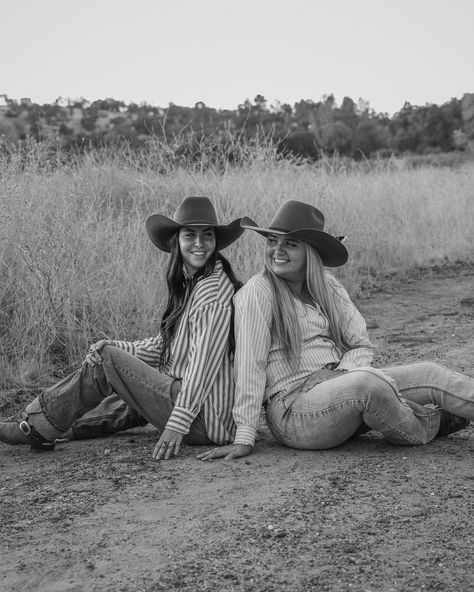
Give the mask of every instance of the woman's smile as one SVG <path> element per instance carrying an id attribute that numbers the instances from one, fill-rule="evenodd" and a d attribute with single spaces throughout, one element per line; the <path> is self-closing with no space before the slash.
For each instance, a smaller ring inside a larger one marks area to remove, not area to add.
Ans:
<path id="1" fill-rule="evenodd" d="M 268 234 L 265 253 L 267 264 L 274 273 L 289 282 L 300 282 L 304 280 L 306 271 L 306 249 L 304 243 L 287 235 L 280 235 Z"/>
<path id="2" fill-rule="evenodd" d="M 186 270 L 187 274 L 191 276 L 204 266 L 215 251 L 216 243 L 215 231 L 213 227 L 198 227 L 190 226 L 180 228 L 178 239 L 180 250 Z"/>

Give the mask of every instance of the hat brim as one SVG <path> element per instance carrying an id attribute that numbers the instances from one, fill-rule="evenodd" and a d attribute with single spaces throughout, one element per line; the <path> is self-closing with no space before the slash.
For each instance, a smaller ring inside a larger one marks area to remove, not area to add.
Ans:
<path id="1" fill-rule="evenodd" d="M 272 228 L 265 228 L 259 227 L 250 217 L 243 217 L 241 223 L 242 228 L 246 229 L 253 230 L 265 238 L 270 234 L 290 236 L 295 239 L 303 241 L 314 247 L 318 252 L 321 258 L 323 265 L 327 267 L 336 267 L 344 265 L 348 259 L 348 251 L 341 241 L 337 238 L 325 232 L 310 228 L 304 228 L 288 232 Z"/>
<path id="2" fill-rule="evenodd" d="M 216 237 L 216 250 L 222 250 L 229 246 L 242 235 L 245 229 L 241 225 L 241 217 L 226 225 L 198 224 L 188 224 L 182 225 L 163 215 L 159 214 L 152 214 L 146 221 L 146 230 L 151 241 L 161 250 L 168 253 L 171 253 L 170 240 L 175 233 L 182 227 L 192 226 L 211 227 L 215 229 Z"/>

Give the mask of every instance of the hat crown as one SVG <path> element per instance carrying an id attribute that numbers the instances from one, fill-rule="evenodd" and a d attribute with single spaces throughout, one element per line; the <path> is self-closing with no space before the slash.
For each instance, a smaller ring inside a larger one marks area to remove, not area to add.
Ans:
<path id="1" fill-rule="evenodd" d="M 181 226 L 195 225 L 218 226 L 217 215 L 214 207 L 208 197 L 200 197 L 190 196 L 184 198 L 174 214 L 173 220 Z"/>
<path id="2" fill-rule="evenodd" d="M 268 229 L 274 229 L 283 232 L 289 233 L 297 230 L 308 229 L 323 231 L 324 229 L 325 219 L 323 213 L 315 207 L 311 205 L 293 200 L 289 200 L 281 205 L 270 224 Z"/>

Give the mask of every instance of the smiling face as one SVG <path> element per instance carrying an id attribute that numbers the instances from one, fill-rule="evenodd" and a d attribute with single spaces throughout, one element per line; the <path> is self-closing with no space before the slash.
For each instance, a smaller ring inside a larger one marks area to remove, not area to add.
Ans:
<path id="1" fill-rule="evenodd" d="M 188 226 L 180 228 L 178 236 L 180 250 L 188 276 L 190 277 L 203 267 L 215 251 L 216 245 L 215 231 L 213 227 Z"/>
<path id="2" fill-rule="evenodd" d="M 301 284 L 305 281 L 306 273 L 306 247 L 304 242 L 292 238 L 288 235 L 284 235 L 268 234 L 265 251 L 265 257 L 268 267 L 278 276 L 291 283 Z"/>

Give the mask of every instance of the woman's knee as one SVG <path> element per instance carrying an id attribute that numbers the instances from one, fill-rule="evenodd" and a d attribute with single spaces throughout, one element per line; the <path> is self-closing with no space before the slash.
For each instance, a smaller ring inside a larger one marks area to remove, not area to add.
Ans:
<path id="1" fill-rule="evenodd" d="M 419 381 L 423 383 L 431 383 L 435 384 L 444 377 L 449 370 L 445 367 L 437 363 L 430 361 L 426 361 L 411 365 L 419 377 Z"/>
<path id="2" fill-rule="evenodd" d="M 360 368 L 352 371 L 347 375 L 351 377 L 353 384 L 357 391 L 370 393 L 377 392 L 391 392 L 398 390 L 395 380 L 379 369 L 371 368 Z"/>
<path id="3" fill-rule="evenodd" d="M 108 361 L 112 361 L 115 359 L 123 357 L 125 353 L 125 355 L 129 355 L 123 350 L 112 345 L 107 344 L 102 347 L 99 353 L 102 359 Z"/>

